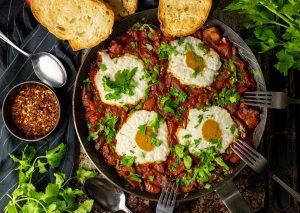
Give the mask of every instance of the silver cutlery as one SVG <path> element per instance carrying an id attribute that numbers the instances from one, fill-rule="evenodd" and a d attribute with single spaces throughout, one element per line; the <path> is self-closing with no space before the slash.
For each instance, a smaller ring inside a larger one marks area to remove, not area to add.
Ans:
<path id="1" fill-rule="evenodd" d="M 261 91 L 260 91 L 255 91 L 251 92 L 245 92 L 244 97 L 245 103 L 248 105 L 261 107 L 278 109 L 282 109 L 286 108 L 289 104 L 300 104 L 300 100 L 298 99 L 291 98 L 286 95 L 286 93 L 282 92 Z"/>
<path id="2" fill-rule="evenodd" d="M 174 209 L 176 201 L 178 185 L 177 187 L 177 184 L 175 190 L 173 185 L 170 183 L 164 186 L 160 195 L 156 209 L 156 213 L 172 213 Z"/>
<path id="3" fill-rule="evenodd" d="M 55 56 L 51 54 L 46 52 L 42 52 L 34 54 L 30 54 L 24 51 L 17 46 L 11 41 L 0 31 L 0 39 L 1 39 L 13 47 L 21 53 L 30 59 L 35 73 L 39 79 L 48 85 L 55 88 L 61 87 L 66 83 L 67 77 L 66 71 L 63 65 Z"/>
<path id="4" fill-rule="evenodd" d="M 94 200 L 96 206 L 101 209 L 105 211 L 109 211 L 113 212 L 117 211 L 122 210 L 127 213 L 133 213 L 125 206 L 126 199 L 125 195 L 123 191 L 116 187 L 107 180 L 102 178 L 94 177 L 96 178 L 91 178 L 86 180 L 84 184 L 83 189 L 87 196 Z"/>
<path id="5" fill-rule="evenodd" d="M 264 172 L 268 164 L 268 162 L 263 156 L 250 146 L 244 142 L 240 140 L 237 141 L 232 147 L 233 151 L 251 168 L 258 173 Z M 293 196 L 296 201 L 300 202 L 300 194 L 298 193 L 290 187 L 278 177 L 274 174 L 270 172 L 272 178 L 288 192 Z"/>

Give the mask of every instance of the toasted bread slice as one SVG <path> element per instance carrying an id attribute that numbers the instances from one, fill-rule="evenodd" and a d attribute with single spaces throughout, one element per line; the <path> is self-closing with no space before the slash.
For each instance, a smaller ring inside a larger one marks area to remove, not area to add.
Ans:
<path id="1" fill-rule="evenodd" d="M 36 19 L 52 33 L 57 37 L 63 40 L 72 40 L 73 45 L 75 50 L 86 48 L 97 45 L 98 43 L 107 38 L 112 31 L 112 28 L 114 20 L 114 15 L 112 10 L 106 4 L 101 1 L 95 0 L 50 0 L 31 0 L 31 10 Z"/>
<path id="2" fill-rule="evenodd" d="M 138 0 L 103 0 L 106 2 L 111 6 L 115 14 L 115 16 L 116 20 L 122 19 L 121 18 L 129 15 L 134 14 L 137 8 L 138 2 Z"/>
<path id="3" fill-rule="evenodd" d="M 210 10 L 212 6 L 212 0 L 191 0 L 187 1 L 183 0 L 176 1 L 172 0 L 159 0 L 158 17 L 161 25 L 161 29 L 165 36 L 171 37 L 171 36 L 175 37 L 182 36 L 186 36 L 191 34 L 198 30 L 205 22 L 209 14 Z"/>

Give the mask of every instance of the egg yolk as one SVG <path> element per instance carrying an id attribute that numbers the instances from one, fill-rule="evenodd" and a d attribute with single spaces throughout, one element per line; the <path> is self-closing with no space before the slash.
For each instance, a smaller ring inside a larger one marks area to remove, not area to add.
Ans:
<path id="1" fill-rule="evenodd" d="M 203 71 L 203 70 L 205 66 L 205 62 L 202 57 L 197 54 L 193 51 L 189 51 L 187 52 L 186 53 L 186 62 L 187 66 L 196 71 L 199 72 Z"/>
<path id="2" fill-rule="evenodd" d="M 146 132 L 144 135 L 141 131 L 137 131 L 135 138 L 136 143 L 140 149 L 145 150 L 143 151 L 148 151 L 148 152 L 153 150 L 155 146 L 151 143 L 149 142 L 150 140 L 150 136 L 153 131 L 151 127 L 147 126 Z"/>
<path id="3" fill-rule="evenodd" d="M 203 138 L 207 141 L 211 141 L 213 139 L 220 139 L 222 134 L 222 132 L 220 128 L 218 123 L 215 121 L 211 119 L 207 119 L 209 120 L 206 120 L 202 127 L 202 132 Z"/>

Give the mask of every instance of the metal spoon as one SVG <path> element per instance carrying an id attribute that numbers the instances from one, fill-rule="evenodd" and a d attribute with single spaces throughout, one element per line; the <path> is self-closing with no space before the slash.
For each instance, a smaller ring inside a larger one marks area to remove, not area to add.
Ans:
<path id="1" fill-rule="evenodd" d="M 56 88 L 61 87 L 65 84 L 67 79 L 67 75 L 65 69 L 63 65 L 55 56 L 51 54 L 46 52 L 42 52 L 35 54 L 30 54 L 24 51 L 18 47 L 11 41 L 0 31 L 0 38 L 7 43 L 13 47 L 21 53 L 26 56 L 31 60 L 34 71 L 38 78 L 42 81 L 48 85 Z"/>
<path id="2" fill-rule="evenodd" d="M 86 180 L 84 184 L 83 189 L 87 195 L 89 197 L 94 200 L 96 206 L 101 209 L 105 211 L 110 211 L 114 212 L 117 211 L 122 210 L 127 213 L 133 213 L 126 207 L 125 203 L 126 199 L 124 192 L 113 185 L 107 180 L 106 179 L 95 177 L 97 178 L 91 178 Z"/>

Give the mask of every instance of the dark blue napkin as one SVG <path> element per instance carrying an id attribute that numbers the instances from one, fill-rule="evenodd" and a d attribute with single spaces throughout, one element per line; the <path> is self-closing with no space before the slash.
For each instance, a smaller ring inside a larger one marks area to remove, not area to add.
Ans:
<path id="1" fill-rule="evenodd" d="M 30 53 L 35 53 L 43 51 L 50 52 L 60 59 L 66 69 L 68 77 L 68 81 L 64 87 L 55 90 L 60 100 L 62 107 L 61 120 L 58 126 L 52 134 L 44 140 L 32 145 L 38 150 L 38 154 L 44 154 L 46 150 L 52 149 L 61 142 L 65 142 L 68 146 L 68 151 L 64 160 L 58 170 L 65 172 L 67 176 L 71 175 L 73 170 L 74 164 L 76 140 L 71 114 L 71 99 L 72 87 L 76 76 L 76 72 L 79 64 L 78 56 L 80 52 L 73 52 L 67 42 L 61 41 L 47 31 L 43 26 L 39 25 L 32 15 L 29 7 L 24 0 L 0 0 L 0 30 L 17 45 Z M 9 200 L 8 195 L 17 187 L 18 181 L 18 173 L 15 169 L 16 165 L 7 154 L 12 153 L 20 158 L 21 151 L 27 143 L 17 139 L 8 132 L 4 125 L 1 112 L 0 124 L 0 211 L 6 206 Z M 0 106 L 2 112 L 2 106 L 3 100 L 8 91 L 15 85 L 22 82 L 30 80 L 38 80 L 33 71 L 30 60 L 0 40 Z M 53 171 L 51 169 L 48 173 L 38 176 L 33 179 L 33 183 L 40 187 L 46 184 L 53 179 Z"/>

